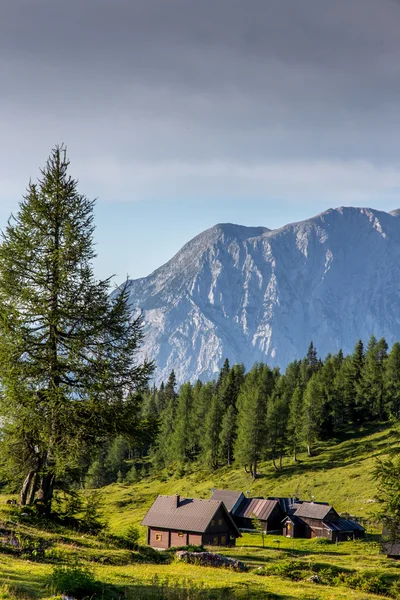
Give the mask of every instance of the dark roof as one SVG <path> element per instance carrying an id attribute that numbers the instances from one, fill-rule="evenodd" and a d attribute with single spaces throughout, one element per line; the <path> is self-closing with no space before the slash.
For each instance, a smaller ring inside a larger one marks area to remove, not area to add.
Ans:
<path id="1" fill-rule="evenodd" d="M 215 490 L 210 498 L 213 500 L 222 501 L 229 512 L 231 512 L 241 497 L 242 495 L 244 499 L 244 495 L 243 492 L 239 491 L 225 490 Z"/>
<path id="2" fill-rule="evenodd" d="M 328 504 L 312 502 L 303 502 L 297 506 L 294 514 L 298 517 L 310 518 L 323 520 L 328 514 L 332 510 L 336 513 L 333 508 L 333 507 Z"/>
<path id="3" fill-rule="evenodd" d="M 364 527 L 358 523 L 354 521 L 349 520 L 340 518 L 340 519 L 333 521 L 324 521 L 324 525 L 329 529 L 335 531 L 346 531 L 350 532 L 355 531 L 365 531 Z"/>
<path id="4" fill-rule="evenodd" d="M 206 530 L 219 508 L 221 507 L 226 514 L 227 518 L 238 537 L 241 535 L 222 501 L 185 498 L 177 496 L 158 496 L 144 518 L 141 524 L 145 526 L 156 527 L 164 529 L 189 531 L 202 533 Z"/>
<path id="5" fill-rule="evenodd" d="M 279 503 L 282 510 L 285 514 L 289 514 L 290 511 L 294 504 L 298 502 L 298 499 L 295 497 L 276 497 L 268 496 L 267 499 L 272 500 L 277 500 Z"/>
<path id="6" fill-rule="evenodd" d="M 240 504 L 234 513 L 234 517 L 245 518 L 251 518 L 254 516 L 261 520 L 266 521 L 269 517 L 275 507 L 280 505 L 277 500 L 260 499 L 254 498 L 245 498 Z"/>

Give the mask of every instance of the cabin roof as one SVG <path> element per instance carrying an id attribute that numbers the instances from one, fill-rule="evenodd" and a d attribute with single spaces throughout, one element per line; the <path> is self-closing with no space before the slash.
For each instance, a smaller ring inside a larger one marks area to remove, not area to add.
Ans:
<path id="1" fill-rule="evenodd" d="M 263 521 L 267 520 L 276 506 L 279 506 L 279 502 L 275 500 L 271 500 L 254 498 L 245 498 L 234 512 L 234 516 L 240 518 L 251 518 L 255 517 Z"/>
<path id="2" fill-rule="evenodd" d="M 225 505 L 226 508 L 230 513 L 234 508 L 242 495 L 244 499 L 244 495 L 242 491 L 225 490 L 215 490 L 211 496 L 211 500 L 222 501 Z"/>
<path id="3" fill-rule="evenodd" d="M 346 531 L 350 532 L 355 531 L 365 531 L 364 527 L 357 522 L 345 519 L 339 518 L 338 520 L 332 521 L 324 521 L 324 525 L 329 529 L 335 531 Z"/>
<path id="4" fill-rule="evenodd" d="M 310 518 L 323 520 L 328 514 L 332 510 L 336 513 L 331 505 L 323 503 L 309 502 L 303 502 L 297 506 L 299 507 L 297 509 L 295 504 L 294 508 L 296 509 L 294 513 L 296 517 Z"/>
<path id="5" fill-rule="evenodd" d="M 289 513 L 294 505 L 295 504 L 299 502 L 298 498 L 294 497 L 284 497 L 268 496 L 267 499 L 270 500 L 277 500 L 282 510 L 285 514 L 289 514 Z"/>
<path id="6" fill-rule="evenodd" d="M 178 496 L 158 496 L 144 518 L 141 524 L 146 526 L 172 530 L 179 530 L 204 533 L 220 507 L 224 511 L 227 520 L 238 537 L 241 535 L 225 506 L 222 501 L 187 498 L 182 498 Z"/>

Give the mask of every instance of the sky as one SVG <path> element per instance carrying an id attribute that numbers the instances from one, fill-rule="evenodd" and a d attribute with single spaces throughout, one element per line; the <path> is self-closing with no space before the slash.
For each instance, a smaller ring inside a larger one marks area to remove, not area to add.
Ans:
<path id="1" fill-rule="evenodd" d="M 96 200 L 96 274 L 101 278 L 114 274 L 117 281 L 145 276 L 172 257 L 190 238 L 220 221 L 273 228 L 312 216 L 328 208 L 344 205 L 368 206 L 387 211 L 400 207 L 400 0 L 139 0 L 0 0 L 0 228 L 4 227 L 10 212 L 14 212 L 30 178 L 35 180 L 55 144 L 66 143 L 71 163 L 71 173 L 80 180 L 80 191 Z"/>

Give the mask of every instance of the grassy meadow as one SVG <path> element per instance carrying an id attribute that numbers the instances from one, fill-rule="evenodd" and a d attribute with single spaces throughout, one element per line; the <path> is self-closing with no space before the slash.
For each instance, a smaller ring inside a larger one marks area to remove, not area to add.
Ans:
<path id="1" fill-rule="evenodd" d="M 54 591 L 49 578 L 55 568 L 76 563 L 91 570 L 98 586 L 96 597 L 129 599 L 156 598 L 195 600 L 202 598 L 260 598 L 316 600 L 335 599 L 400 598 L 400 562 L 390 560 L 380 553 L 379 534 L 375 524 L 377 506 L 374 500 L 377 485 L 371 473 L 378 458 L 387 454 L 400 444 L 397 429 L 384 425 L 347 433 L 347 439 L 321 444 L 314 457 L 299 456 L 300 462 L 294 465 L 288 458 L 282 472 L 276 474 L 269 463 L 260 465 L 260 475 L 253 483 L 243 471 L 225 468 L 212 475 L 204 471 L 162 473 L 133 485 L 115 484 L 101 490 L 103 519 L 108 525 L 107 532 L 95 537 L 57 524 L 47 524 L 30 516 L 21 516 L 13 506 L 5 503 L 9 496 L 0 496 L 0 591 L 0 598 L 51 598 Z M 340 513 L 348 513 L 366 520 L 369 530 L 367 540 L 334 544 L 321 540 L 292 540 L 276 535 L 265 536 L 265 549 L 259 534 L 244 534 L 233 549 L 221 549 L 221 553 L 243 560 L 249 568 L 245 573 L 178 563 L 171 553 L 156 553 L 143 548 L 132 550 L 121 547 L 118 541 L 132 523 L 140 529 L 140 544 L 144 545 L 146 531 L 139 524 L 157 494 L 179 494 L 208 498 L 214 486 L 248 491 L 252 495 L 297 495 L 304 499 L 331 502 Z M 11 536 L 23 540 L 22 545 L 45 548 L 40 554 L 15 552 L 3 541 Z"/>

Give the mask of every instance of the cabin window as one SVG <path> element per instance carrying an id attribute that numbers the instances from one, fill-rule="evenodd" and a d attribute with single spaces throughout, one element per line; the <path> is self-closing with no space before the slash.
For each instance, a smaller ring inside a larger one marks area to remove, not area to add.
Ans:
<path id="1" fill-rule="evenodd" d="M 182 537 L 185 535 L 181 532 L 178 532 L 178 537 Z"/>
<path id="2" fill-rule="evenodd" d="M 218 536 L 215 536 L 213 539 L 213 544 L 214 546 L 218 546 L 219 544 Z"/>
<path id="3" fill-rule="evenodd" d="M 287 523 L 287 529 L 290 530 L 291 528 L 291 524 L 289 523 Z"/>
<path id="4" fill-rule="evenodd" d="M 156 534 L 155 536 L 155 540 L 158 541 L 162 541 L 162 534 Z"/>
<path id="5" fill-rule="evenodd" d="M 218 521 L 218 525 L 222 525 L 223 521 L 224 520 L 220 519 Z"/>
<path id="6" fill-rule="evenodd" d="M 222 536 L 221 537 L 221 545 L 226 545 L 227 541 L 227 539 L 225 535 L 224 535 Z"/>
<path id="7" fill-rule="evenodd" d="M 213 518 L 211 521 L 211 526 L 214 526 L 215 525 L 215 521 Z"/>

